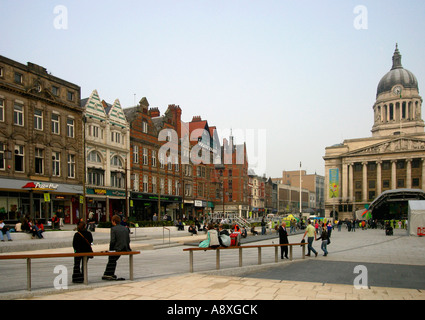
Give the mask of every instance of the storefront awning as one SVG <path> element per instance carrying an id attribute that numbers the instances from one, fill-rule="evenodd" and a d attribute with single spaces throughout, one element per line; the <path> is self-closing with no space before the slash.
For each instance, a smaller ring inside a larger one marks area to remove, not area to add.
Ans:
<path id="1" fill-rule="evenodd" d="M 0 189 L 5 190 L 9 190 L 17 192 L 27 191 L 44 192 L 66 194 L 83 194 L 83 189 L 82 185 L 63 184 L 59 183 L 50 182 L 46 182 L 31 180 L 9 179 L 4 178 L 0 178 Z"/>

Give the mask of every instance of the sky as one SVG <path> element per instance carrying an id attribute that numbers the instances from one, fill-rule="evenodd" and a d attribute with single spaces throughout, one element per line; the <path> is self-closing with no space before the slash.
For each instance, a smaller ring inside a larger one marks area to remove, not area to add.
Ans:
<path id="1" fill-rule="evenodd" d="M 171 103 L 182 108 L 182 120 L 188 122 L 195 116 L 201 116 L 211 126 L 216 126 L 224 139 L 231 129 L 237 143 L 247 142 L 250 167 L 259 175 L 281 177 L 283 170 L 299 170 L 300 166 L 309 173 L 324 175 L 325 148 L 349 139 L 370 137 L 373 123 L 373 106 L 379 81 L 391 68 L 396 42 L 402 55 L 402 65 L 418 78 L 420 95 L 425 85 L 425 5 L 424 1 L 364 0 L 360 1 L 342 0 L 134 0 L 88 0 L 35 1 L 31 0 L 0 0 L 0 54 L 23 64 L 30 62 L 43 66 L 54 75 L 80 86 L 82 99 L 88 97 L 95 88 L 101 99 L 111 103 L 118 98 L 123 108 L 134 106 L 141 98 L 146 97 L 151 107 L 158 107 L 163 114 Z"/>

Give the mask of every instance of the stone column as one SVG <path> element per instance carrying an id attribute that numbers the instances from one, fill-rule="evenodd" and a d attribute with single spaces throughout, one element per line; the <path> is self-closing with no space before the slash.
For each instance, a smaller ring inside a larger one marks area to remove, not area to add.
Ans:
<path id="1" fill-rule="evenodd" d="M 367 162 L 362 162 L 363 168 L 362 172 L 363 176 L 362 178 L 363 182 L 362 189 L 362 200 L 363 202 L 367 202 L 367 188 L 368 184 L 367 175 Z"/>
<path id="2" fill-rule="evenodd" d="M 382 181 L 381 172 L 382 166 L 381 168 L 382 162 L 382 160 L 378 160 L 377 162 L 376 160 L 377 168 L 377 177 L 376 188 L 377 192 L 376 197 L 378 197 L 382 192 Z"/>
<path id="3" fill-rule="evenodd" d="M 349 169 L 348 167 L 349 173 L 349 180 L 348 184 L 349 196 L 350 201 L 353 201 L 354 203 L 354 196 L 353 179 L 353 163 L 349 163 Z M 425 169 L 424 170 L 425 172 Z"/>
<path id="4" fill-rule="evenodd" d="M 409 190 L 412 186 L 412 182 L 411 165 L 412 159 L 406 159 L 406 167 L 407 165 L 406 172 L 406 188 L 409 188 Z"/>
<path id="5" fill-rule="evenodd" d="M 345 162 L 342 166 L 342 197 L 344 200 L 347 199 L 348 193 L 348 166 Z"/>
<path id="6" fill-rule="evenodd" d="M 391 189 L 396 189 L 396 164 L 397 160 L 391 160 L 391 164 L 392 166 L 391 171 L 392 169 L 391 174 Z"/>

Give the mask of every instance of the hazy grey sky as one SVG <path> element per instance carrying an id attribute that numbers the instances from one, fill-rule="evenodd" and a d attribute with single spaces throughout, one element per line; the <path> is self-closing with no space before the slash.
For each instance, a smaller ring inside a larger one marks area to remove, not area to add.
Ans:
<path id="1" fill-rule="evenodd" d="M 421 1 L 366 0 L 361 1 L 217 0 L 163 0 L 147 1 L 63 0 L 59 1 L 0 0 L 1 20 L 0 54 L 25 64 L 29 61 L 43 66 L 54 75 L 80 85 L 83 99 L 97 88 L 100 98 L 112 103 L 117 97 L 124 108 L 132 106 L 143 97 L 147 98 L 151 107 L 158 107 L 163 114 L 169 104 L 179 104 L 183 111 L 182 117 L 185 122 L 198 115 L 220 129 L 255 133 L 248 146 L 255 157 L 261 157 L 263 147 L 259 132 L 266 130 L 266 175 L 276 177 L 281 176 L 282 170 L 298 170 L 300 161 L 307 172 L 324 174 L 324 161 L 325 147 L 341 142 L 345 139 L 371 136 L 373 120 L 372 107 L 375 101 L 378 82 L 391 68 L 395 42 L 399 43 L 403 66 L 414 73 L 418 79 L 421 93 L 425 82 L 425 3 Z"/>

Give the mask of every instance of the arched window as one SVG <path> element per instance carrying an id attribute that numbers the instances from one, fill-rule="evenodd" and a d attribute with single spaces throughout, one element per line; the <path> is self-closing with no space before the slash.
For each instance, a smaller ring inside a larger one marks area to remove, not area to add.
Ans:
<path id="1" fill-rule="evenodd" d="M 111 165 L 114 166 L 119 167 L 123 167 L 122 161 L 120 157 L 116 155 L 111 158 Z"/>
<path id="2" fill-rule="evenodd" d="M 101 158 L 100 154 L 97 151 L 93 151 L 89 153 L 87 157 L 87 161 L 92 162 L 101 163 Z"/>

